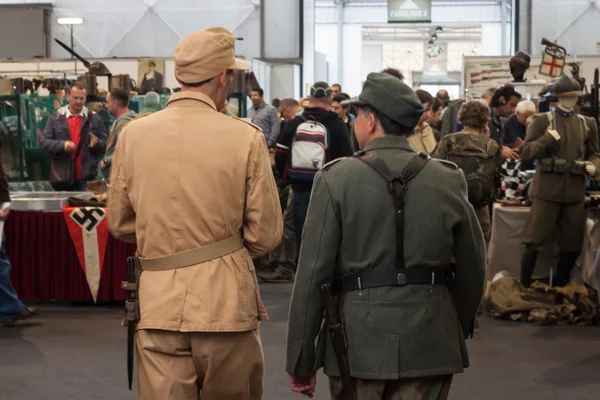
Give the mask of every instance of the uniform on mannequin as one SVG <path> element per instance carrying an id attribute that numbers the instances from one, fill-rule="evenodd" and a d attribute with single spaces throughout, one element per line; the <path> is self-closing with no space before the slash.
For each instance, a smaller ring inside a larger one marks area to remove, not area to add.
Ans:
<path id="1" fill-rule="evenodd" d="M 525 142 L 520 149 L 521 158 L 525 161 L 532 160 L 539 161 L 530 191 L 532 206 L 530 215 L 521 239 L 522 243 L 526 245 L 526 251 L 522 261 L 521 282 L 526 288 L 530 285 L 537 258 L 537 253 L 542 246 L 556 241 L 560 250 L 554 283 L 558 286 L 564 286 L 569 282 L 572 269 L 583 245 L 585 215 L 584 204 L 586 178 L 595 179 L 600 169 L 600 155 L 598 145 L 598 130 L 595 120 L 577 114 L 574 110 L 581 92 L 580 85 L 575 79 L 563 76 L 553 86 L 552 91 L 558 98 L 558 105 L 554 111 L 535 115 L 529 125 Z"/>

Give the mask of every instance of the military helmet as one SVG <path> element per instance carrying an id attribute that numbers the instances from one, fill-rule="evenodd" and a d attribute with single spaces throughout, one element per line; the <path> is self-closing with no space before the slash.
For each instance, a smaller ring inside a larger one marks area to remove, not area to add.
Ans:
<path id="1" fill-rule="evenodd" d="M 88 69 L 90 74 L 93 74 L 99 76 L 110 76 L 112 75 L 108 68 L 107 69 L 106 65 L 100 62 L 92 62 Z"/>
<path id="2" fill-rule="evenodd" d="M 552 86 L 552 94 L 556 96 L 578 96 L 582 95 L 581 87 L 578 81 L 571 77 L 565 76 L 567 75 L 562 75 Z"/>

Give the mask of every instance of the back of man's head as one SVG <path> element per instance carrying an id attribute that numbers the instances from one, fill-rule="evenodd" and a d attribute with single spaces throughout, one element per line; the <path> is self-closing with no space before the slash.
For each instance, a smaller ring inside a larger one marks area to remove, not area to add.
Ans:
<path id="1" fill-rule="evenodd" d="M 280 111 L 285 108 L 292 107 L 300 107 L 300 105 L 298 101 L 292 98 L 285 98 L 280 101 L 279 111 Z"/>
<path id="2" fill-rule="evenodd" d="M 411 135 L 424 112 L 424 107 L 420 100 L 413 90 L 394 75 L 382 72 L 369 74 L 363 86 L 362 92 L 357 99 L 351 100 L 347 104 L 357 105 L 359 114 L 363 114 L 358 118 L 369 118 L 373 117 L 378 120 L 384 135 Z M 358 141 L 361 146 L 365 144 Z"/>
<path id="3" fill-rule="evenodd" d="M 496 88 L 488 88 L 481 96 L 481 100 L 489 104 L 496 91 Z"/>
<path id="4" fill-rule="evenodd" d="M 316 82 L 311 88 L 310 93 L 311 107 L 326 108 L 331 105 L 331 99 L 332 90 L 328 83 L 320 81 L 322 82 Z"/>
<path id="5" fill-rule="evenodd" d="M 528 114 L 529 114 L 533 115 L 536 111 L 536 107 L 534 103 L 532 101 L 528 100 L 523 100 L 517 104 L 516 111 L 518 113 L 523 115 Z"/>
<path id="6" fill-rule="evenodd" d="M 111 98 L 118 103 L 119 107 L 123 108 L 127 108 L 129 103 L 129 92 L 126 90 L 122 88 L 114 88 L 110 90 L 110 92 Z"/>
<path id="7" fill-rule="evenodd" d="M 426 91 L 419 89 L 415 91 L 415 92 L 419 99 L 423 105 L 428 104 L 432 105 L 434 99 L 432 95 Z"/>
<path id="8" fill-rule="evenodd" d="M 160 103 L 160 96 L 155 92 L 151 91 L 146 93 L 144 101 L 144 108 L 147 109 L 151 110 L 158 111 Z"/>
<path id="9" fill-rule="evenodd" d="M 381 72 L 389 74 L 401 80 L 402 81 L 404 80 L 404 76 L 400 70 L 393 68 L 386 68 Z"/>
<path id="10" fill-rule="evenodd" d="M 438 98 L 435 98 L 432 106 L 432 110 L 434 113 L 437 112 L 444 107 L 444 103 Z"/>

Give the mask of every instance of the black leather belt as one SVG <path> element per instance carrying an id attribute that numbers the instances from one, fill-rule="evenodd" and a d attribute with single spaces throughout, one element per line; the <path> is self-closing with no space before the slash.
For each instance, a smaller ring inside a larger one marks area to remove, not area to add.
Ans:
<path id="1" fill-rule="evenodd" d="M 448 268 L 417 267 L 382 271 L 369 271 L 361 274 L 334 278 L 332 288 L 333 295 L 347 292 L 372 288 L 390 286 L 423 285 L 448 285 L 454 281 L 454 272 Z"/>

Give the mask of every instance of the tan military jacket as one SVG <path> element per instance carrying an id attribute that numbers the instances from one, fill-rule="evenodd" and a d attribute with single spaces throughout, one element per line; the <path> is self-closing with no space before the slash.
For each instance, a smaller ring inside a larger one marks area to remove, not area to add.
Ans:
<path id="1" fill-rule="evenodd" d="M 193 249 L 226 239 L 242 229 L 244 247 L 235 253 L 197 265 L 175 270 L 143 272 L 140 278 L 139 296 L 141 309 L 140 329 L 159 329 L 175 331 L 243 331 L 255 329 L 268 316 L 261 302 L 251 256 L 261 255 L 279 245 L 282 233 L 281 209 L 263 134 L 256 126 L 219 113 L 210 98 L 202 94 L 188 91 L 173 94 L 166 109 L 129 123 L 119 138 L 113 162 L 108 209 L 109 228 L 113 235 L 125 241 L 136 242 L 142 257 L 153 258 Z"/>
<path id="2" fill-rule="evenodd" d="M 415 128 L 415 133 L 408 138 L 408 140 L 414 149 L 418 152 L 423 152 L 431 154 L 435 150 L 437 143 L 433 130 L 428 123 L 424 123 L 424 125 L 422 129 Z"/>

